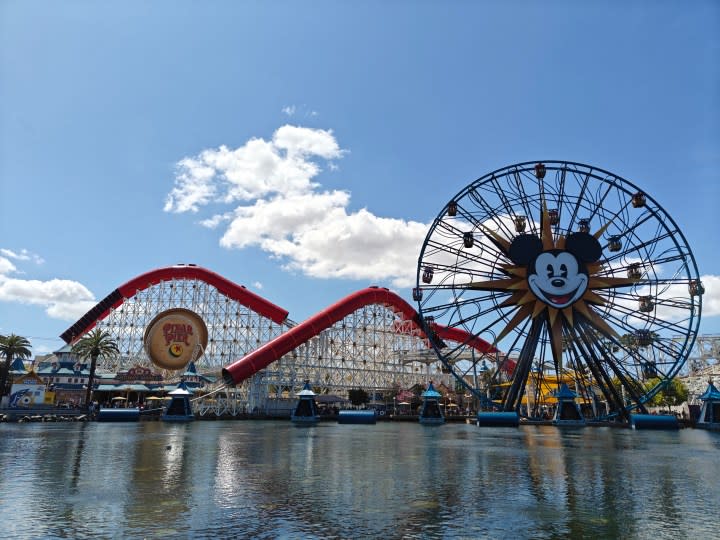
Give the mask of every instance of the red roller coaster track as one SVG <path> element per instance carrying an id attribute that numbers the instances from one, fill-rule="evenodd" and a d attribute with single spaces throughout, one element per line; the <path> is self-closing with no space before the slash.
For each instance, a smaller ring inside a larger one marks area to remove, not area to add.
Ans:
<path id="1" fill-rule="evenodd" d="M 126 300 L 133 297 L 137 293 L 161 282 L 176 279 L 196 279 L 207 283 L 215 287 L 219 292 L 232 299 L 237 301 L 261 315 L 270 319 L 276 323 L 280 323 L 288 317 L 288 311 L 283 309 L 241 286 L 207 269 L 193 265 L 176 265 L 157 269 L 144 273 L 122 285 L 113 291 L 60 336 L 66 343 L 70 343 L 79 338 L 94 327 L 98 321 L 103 319 L 109 314 L 110 310 L 116 308 Z"/>
<path id="2" fill-rule="evenodd" d="M 385 288 L 371 287 L 356 292 L 344 298 L 298 325 L 223 369 L 223 378 L 227 384 L 238 384 L 307 341 L 354 311 L 367 305 L 378 304 L 391 307 L 406 320 L 411 321 L 421 330 L 419 315 L 403 298 Z M 448 339 L 468 344 L 483 353 L 496 352 L 491 344 L 463 330 L 455 328 L 448 328 L 433 323 L 432 328 L 441 339 Z"/>
<path id="3" fill-rule="evenodd" d="M 401 297 L 385 288 L 369 287 L 349 295 L 223 369 L 223 379 L 230 384 L 238 384 L 318 334 L 354 311 L 368 305 L 378 304 L 390 307 L 405 320 L 410 321 L 422 332 L 418 313 Z M 153 270 L 140 275 L 114 290 L 62 334 L 61 338 L 67 343 L 72 343 L 88 332 L 113 309 L 142 291 L 161 282 L 176 279 L 196 279 L 214 286 L 221 293 L 239 302 L 260 315 L 268 318 L 277 323 L 283 322 L 289 316 L 287 311 L 212 271 L 193 265 L 178 265 Z M 482 353 L 493 353 L 497 350 L 489 343 L 461 329 L 445 327 L 432 322 L 431 328 L 440 338 L 467 344 Z"/>

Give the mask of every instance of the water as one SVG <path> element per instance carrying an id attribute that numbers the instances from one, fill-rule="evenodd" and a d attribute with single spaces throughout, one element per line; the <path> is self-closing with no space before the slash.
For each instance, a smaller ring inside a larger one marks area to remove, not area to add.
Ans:
<path id="1" fill-rule="evenodd" d="M 557 429 L 553 427 L 485 428 L 462 424 L 432 427 L 409 423 L 379 423 L 370 427 L 326 423 L 304 429 L 283 421 L 227 421 L 172 425 L 159 422 L 117 423 L 0 424 L 0 538 L 542 538 L 717 538 L 719 533 L 720 482 L 717 474 L 720 434 L 690 429 L 665 432 L 602 428 Z"/>

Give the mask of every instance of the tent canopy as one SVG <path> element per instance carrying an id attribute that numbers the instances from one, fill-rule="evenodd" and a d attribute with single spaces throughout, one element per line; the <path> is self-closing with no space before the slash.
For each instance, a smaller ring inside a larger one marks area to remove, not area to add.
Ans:
<path id="1" fill-rule="evenodd" d="M 331 395 L 316 395 L 314 400 L 318 403 L 343 403 L 348 401 L 348 400 L 336 395 Z"/>

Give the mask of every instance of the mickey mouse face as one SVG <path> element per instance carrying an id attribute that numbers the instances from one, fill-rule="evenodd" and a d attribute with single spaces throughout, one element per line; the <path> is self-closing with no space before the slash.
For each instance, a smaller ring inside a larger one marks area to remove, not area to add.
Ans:
<path id="1" fill-rule="evenodd" d="M 540 254 L 535 261 L 535 273 L 528 275 L 528 284 L 531 290 L 539 299 L 552 306 L 559 309 L 569 306 L 581 297 L 587 289 L 588 283 L 588 275 L 580 270 L 580 266 L 574 255 L 566 251 L 548 251 Z"/>
<path id="2" fill-rule="evenodd" d="M 565 250 L 553 249 L 544 252 L 542 242 L 537 236 L 530 234 L 518 235 L 511 244 L 508 255 L 515 264 L 527 267 L 527 279 L 529 288 L 538 299 L 551 306 L 560 309 L 567 307 L 582 297 L 588 287 L 589 279 L 585 263 L 596 261 L 601 257 L 602 250 L 596 238 L 586 233 L 572 233 L 565 239 Z"/>

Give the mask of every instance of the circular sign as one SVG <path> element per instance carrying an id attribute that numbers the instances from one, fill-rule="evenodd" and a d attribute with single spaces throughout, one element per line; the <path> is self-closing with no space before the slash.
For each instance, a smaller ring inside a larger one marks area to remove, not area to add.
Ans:
<path id="1" fill-rule="evenodd" d="M 161 368 L 171 370 L 178 370 L 183 368 L 192 360 L 196 360 L 201 357 L 207 345 L 208 337 L 207 327 L 201 317 L 192 311 L 182 308 L 173 308 L 158 314 L 147 326 L 144 337 L 144 343 L 146 351 L 153 364 Z"/>

